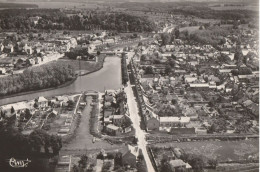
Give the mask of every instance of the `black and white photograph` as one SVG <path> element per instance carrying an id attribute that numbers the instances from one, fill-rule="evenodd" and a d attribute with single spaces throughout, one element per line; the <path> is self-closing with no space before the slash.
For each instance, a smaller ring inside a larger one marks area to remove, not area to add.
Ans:
<path id="1" fill-rule="evenodd" d="M 0 0 L 0 172 L 259 172 L 259 0 Z"/>

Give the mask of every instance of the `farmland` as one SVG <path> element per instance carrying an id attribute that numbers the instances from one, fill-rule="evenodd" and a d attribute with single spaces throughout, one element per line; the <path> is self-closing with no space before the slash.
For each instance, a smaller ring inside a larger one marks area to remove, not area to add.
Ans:
<path id="1" fill-rule="evenodd" d="M 217 141 L 197 142 L 193 142 L 173 143 L 169 143 L 157 144 L 154 146 L 165 147 L 177 147 L 182 149 L 187 153 L 197 154 L 200 155 L 204 156 L 208 158 L 216 158 L 220 162 L 236 161 L 243 160 L 247 160 L 250 155 L 254 157 L 258 157 L 259 155 L 259 151 L 258 147 L 259 143 L 259 140 L 253 139 L 252 140 L 236 141 Z"/>

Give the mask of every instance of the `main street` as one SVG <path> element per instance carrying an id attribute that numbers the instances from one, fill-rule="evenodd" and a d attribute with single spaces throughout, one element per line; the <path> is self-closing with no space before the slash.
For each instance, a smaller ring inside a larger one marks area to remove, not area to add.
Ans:
<path id="1" fill-rule="evenodd" d="M 143 155 L 147 165 L 147 168 L 149 172 L 155 172 L 155 171 L 152 164 L 147 152 L 146 146 L 147 146 L 146 138 L 145 138 L 147 133 L 143 130 L 140 127 L 141 118 L 140 117 L 138 113 L 139 110 L 138 109 L 137 101 L 136 101 L 132 88 L 132 84 L 131 86 L 129 81 L 128 83 L 128 85 L 125 89 L 125 91 L 127 95 L 127 103 L 129 108 L 130 118 L 132 122 L 136 133 L 135 134 L 138 139 L 138 146 L 142 151 Z"/>

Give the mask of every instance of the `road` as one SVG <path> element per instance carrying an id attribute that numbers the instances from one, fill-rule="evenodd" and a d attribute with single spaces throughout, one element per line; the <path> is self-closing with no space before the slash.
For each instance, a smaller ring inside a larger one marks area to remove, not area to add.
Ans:
<path id="1" fill-rule="evenodd" d="M 147 143 L 145 138 L 147 133 L 143 130 L 140 127 L 141 118 L 140 117 L 138 113 L 138 109 L 137 102 L 134 96 L 133 90 L 132 89 L 132 85 L 131 87 L 130 82 L 128 82 L 128 86 L 125 89 L 125 91 L 127 95 L 127 103 L 129 108 L 130 118 L 133 124 L 133 126 L 135 129 L 136 134 L 135 134 L 138 139 L 138 145 L 139 149 L 141 149 L 145 160 L 147 165 L 147 168 L 149 172 L 155 172 L 155 171 L 152 164 L 147 152 L 146 145 L 147 147 Z"/>

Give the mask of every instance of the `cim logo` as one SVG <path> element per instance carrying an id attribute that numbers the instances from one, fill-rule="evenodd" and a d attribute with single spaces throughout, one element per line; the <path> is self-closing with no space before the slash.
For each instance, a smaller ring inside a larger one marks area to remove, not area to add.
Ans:
<path id="1" fill-rule="evenodd" d="M 28 158 L 25 160 L 16 160 L 15 158 L 11 158 L 9 161 L 9 165 L 14 168 L 23 168 L 28 166 L 28 165 L 31 161 L 32 160 L 28 160 Z"/>

